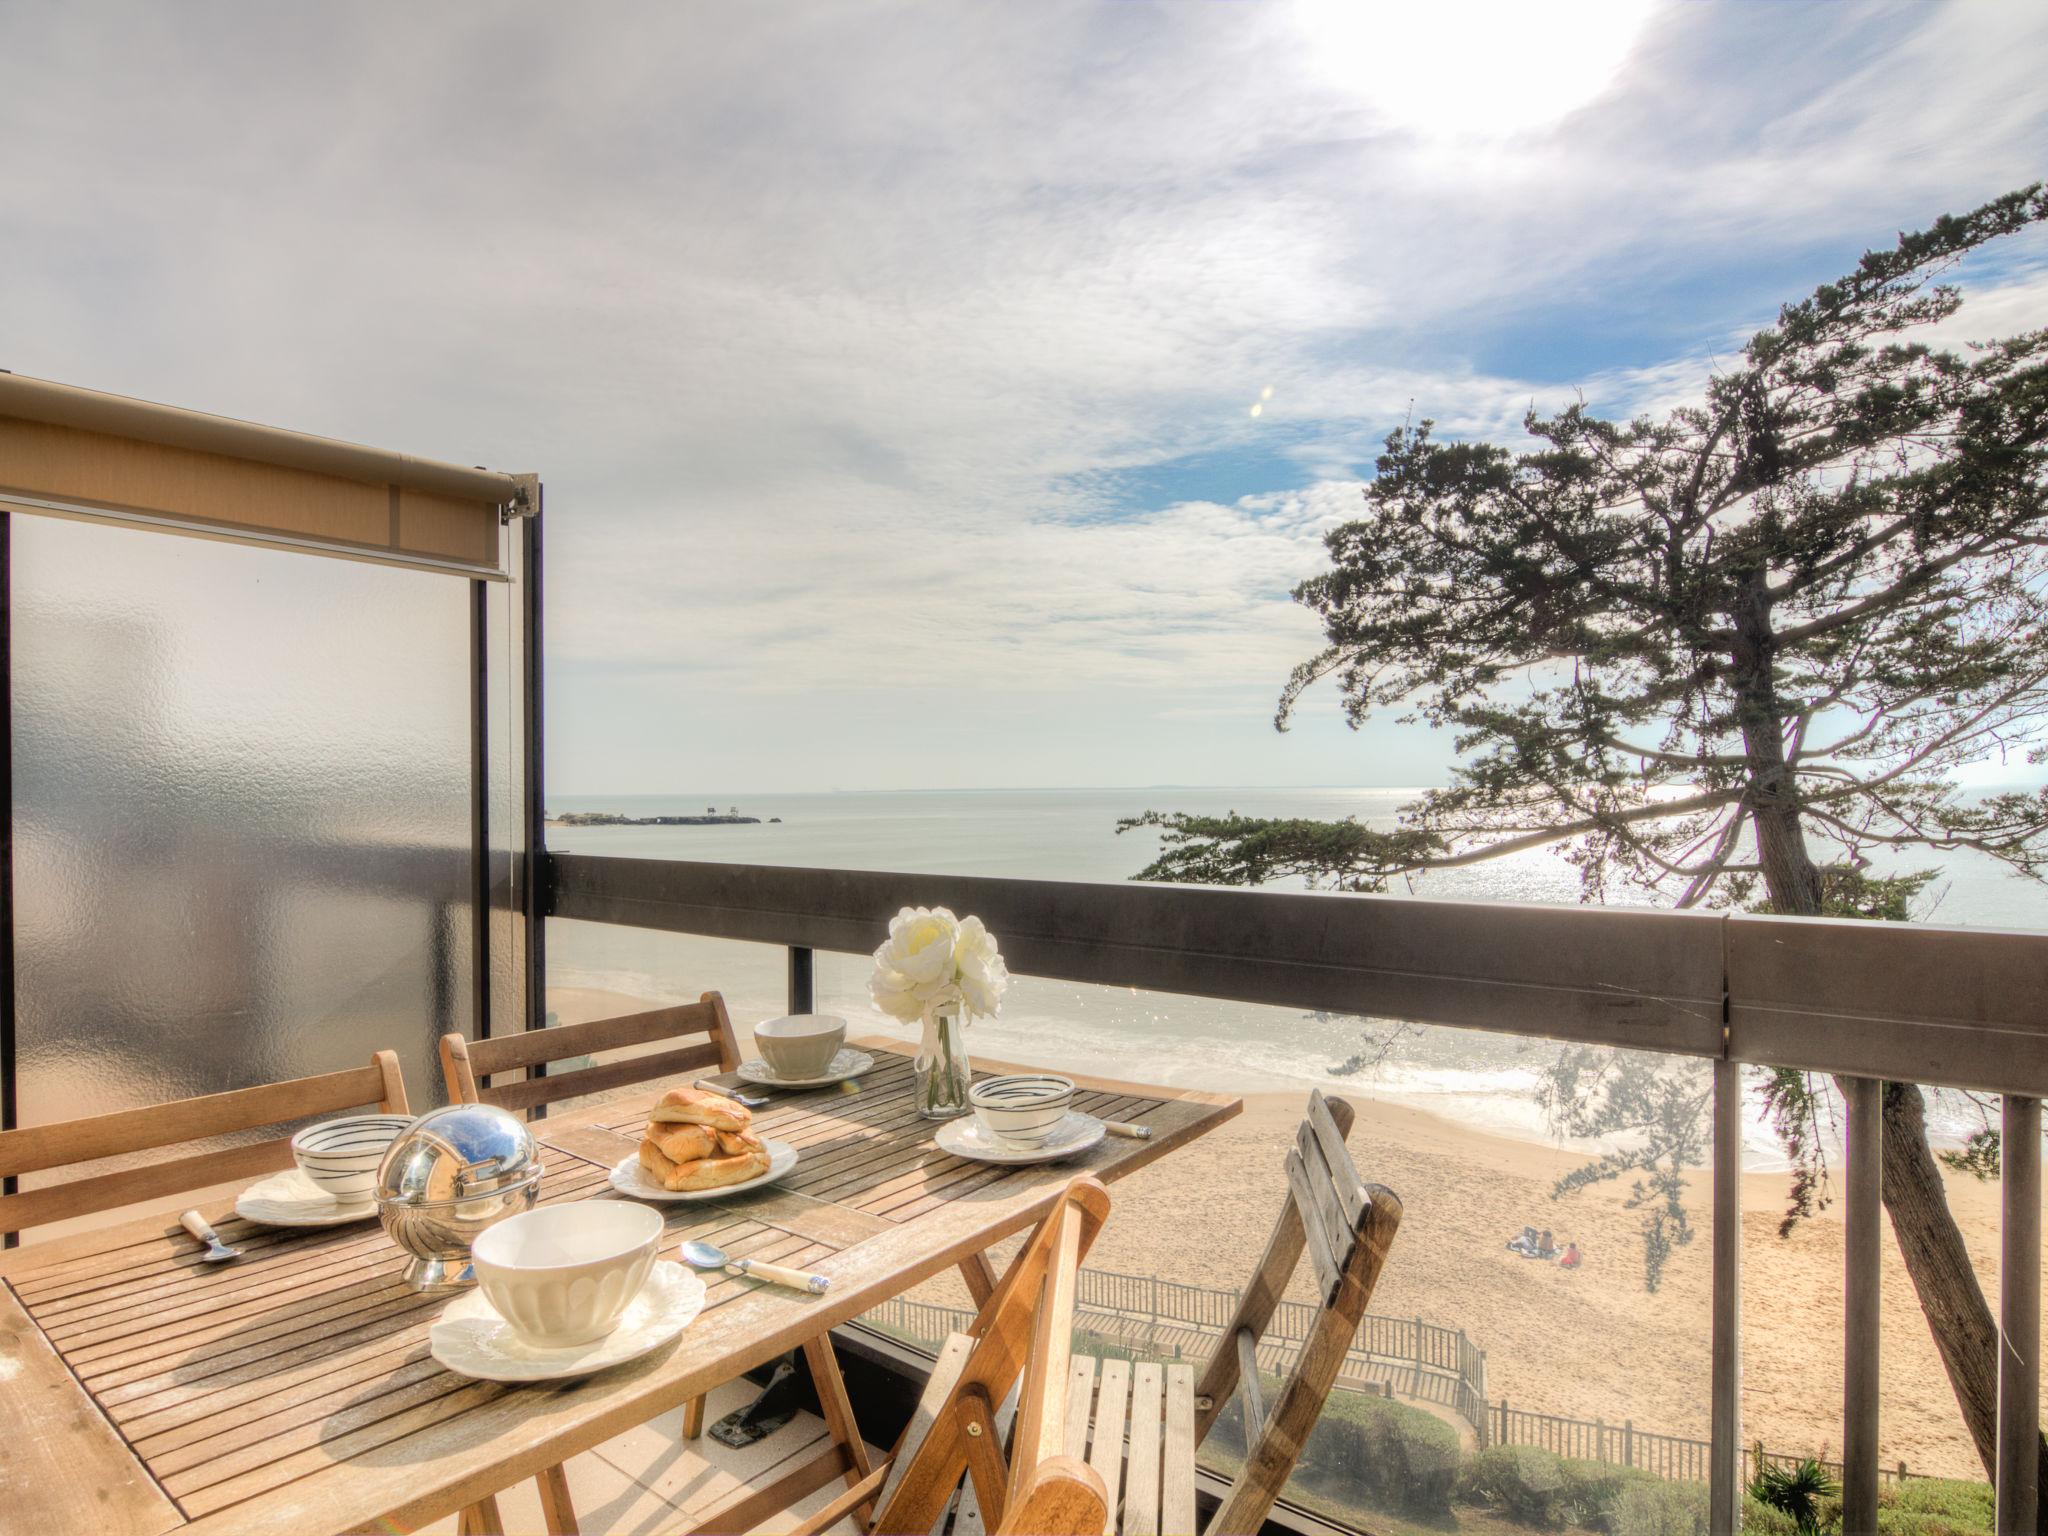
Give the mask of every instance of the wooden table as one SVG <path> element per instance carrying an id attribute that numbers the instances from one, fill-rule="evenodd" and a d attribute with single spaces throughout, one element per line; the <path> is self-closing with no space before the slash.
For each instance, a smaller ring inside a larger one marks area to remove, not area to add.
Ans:
<path id="1" fill-rule="evenodd" d="M 869 1039 L 878 1066 L 857 1085 L 781 1096 L 756 1116 L 758 1130 L 798 1146 L 803 1160 L 779 1186 L 710 1203 L 666 1204 L 665 1259 L 683 1236 L 707 1236 L 730 1251 L 814 1269 L 833 1279 L 823 1298 L 732 1277 L 712 1282 L 705 1311 L 669 1349 L 577 1383 L 513 1386 L 471 1381 L 445 1371 L 428 1354 L 427 1332 L 447 1298 L 412 1294 L 399 1279 L 406 1259 L 374 1223 L 311 1231 L 255 1227 L 232 1216 L 231 1202 L 202 1207 L 242 1260 L 206 1266 L 170 1213 L 0 1254 L 0 1532 L 307 1533 L 418 1526 L 616 1436 L 983 1251 L 1038 1219 L 1067 1178 L 1084 1169 L 1110 1182 L 1223 1123 L 1242 1107 L 1236 1099 L 1082 1078 L 1077 1108 L 1154 1128 L 1149 1142 L 1110 1137 L 1085 1155 L 1059 1164 L 1000 1169 L 939 1154 L 912 1107 L 906 1046 Z M 609 1196 L 605 1170 L 632 1148 L 656 1088 L 536 1123 L 545 1151 L 544 1202 Z"/>

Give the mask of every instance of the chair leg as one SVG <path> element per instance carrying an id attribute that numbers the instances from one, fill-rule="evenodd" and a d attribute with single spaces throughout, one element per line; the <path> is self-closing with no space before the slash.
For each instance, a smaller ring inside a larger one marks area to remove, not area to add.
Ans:
<path id="1" fill-rule="evenodd" d="M 682 1437 L 687 1440 L 697 1439 L 702 1433 L 706 1399 L 700 1396 L 689 1400 L 685 1405 L 682 1426 Z"/>
<path id="2" fill-rule="evenodd" d="M 578 1524 L 564 1464 L 556 1464 L 543 1470 L 535 1479 L 547 1536 L 578 1536 Z"/>
<path id="3" fill-rule="evenodd" d="M 832 1439 L 847 1452 L 848 1466 L 844 1476 L 849 1488 L 857 1486 L 871 1475 L 872 1470 L 865 1445 L 827 1332 L 804 1341 L 803 1351 L 820 1404 L 822 1416 Z M 872 1519 L 872 1503 L 864 1500 L 858 1507 L 859 1522 L 865 1527 Z"/>
<path id="4" fill-rule="evenodd" d="M 985 1252 L 975 1252 L 962 1259 L 958 1266 L 977 1312 L 986 1305 L 996 1289 L 998 1278 Z"/>
<path id="5" fill-rule="evenodd" d="M 458 1536 L 506 1536 L 495 1495 L 488 1495 L 463 1509 L 458 1518 Z"/>

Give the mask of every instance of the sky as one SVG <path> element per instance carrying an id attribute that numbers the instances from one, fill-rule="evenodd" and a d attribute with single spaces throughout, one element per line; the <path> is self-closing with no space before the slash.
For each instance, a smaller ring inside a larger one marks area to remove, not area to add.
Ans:
<path id="1" fill-rule="evenodd" d="M 0 368 L 466 463 L 541 473 L 547 486 L 548 783 L 556 794 L 1144 784 L 1415 785 L 1443 777 L 1450 742 L 1389 718 L 1348 730 L 1331 695 L 1311 695 L 1287 735 L 1270 726 L 1279 686 L 1320 637 L 1289 589 L 1324 566 L 1321 534 L 1354 512 L 1379 442 L 1413 413 L 1445 433 L 1514 440 L 1523 412 L 1572 400 L 1619 415 L 1683 401 L 1786 301 L 1849 269 L 1863 249 L 2048 173 L 2048 6 L 2012 4 L 1369 4 L 1367 0 L 602 5 L 8 4 L 0 9 Z M 2048 320 L 2048 256 L 2037 241 L 1970 271 L 1964 326 L 1992 334 Z"/>

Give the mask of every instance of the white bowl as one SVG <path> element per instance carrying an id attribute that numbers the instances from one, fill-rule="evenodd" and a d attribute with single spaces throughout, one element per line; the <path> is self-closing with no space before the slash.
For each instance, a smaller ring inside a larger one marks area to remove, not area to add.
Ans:
<path id="1" fill-rule="evenodd" d="M 972 1085 L 968 1098 L 980 1125 L 998 1142 L 1024 1148 L 1041 1144 L 1066 1115 L 1076 1090 L 1072 1080 L 1049 1074 L 1013 1074 L 990 1077 Z"/>
<path id="2" fill-rule="evenodd" d="M 290 1148 L 297 1166 L 324 1192 L 344 1204 L 367 1200 L 373 1193 L 377 1170 L 388 1148 L 415 1119 L 411 1115 L 364 1114 L 322 1122 L 302 1129 L 291 1138 Z"/>
<path id="3" fill-rule="evenodd" d="M 648 1278 L 664 1228 L 662 1215 L 651 1207 L 624 1200 L 601 1199 L 546 1206 L 502 1220 L 477 1235 L 471 1244 L 471 1261 L 484 1296 L 524 1341 L 543 1347 L 562 1347 L 591 1342 L 610 1333 Z"/>
<path id="4" fill-rule="evenodd" d="M 754 1038 L 763 1058 L 776 1074 L 786 1079 L 799 1080 L 824 1076 L 845 1040 L 846 1022 L 841 1016 L 806 1014 L 781 1017 L 765 1021 L 755 1027 Z"/>

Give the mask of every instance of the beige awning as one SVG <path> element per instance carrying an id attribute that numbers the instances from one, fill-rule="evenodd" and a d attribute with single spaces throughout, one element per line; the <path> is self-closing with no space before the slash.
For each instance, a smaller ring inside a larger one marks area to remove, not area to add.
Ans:
<path id="1" fill-rule="evenodd" d="M 502 510 L 525 511 L 532 478 L 464 467 L 0 372 L 0 508 L 60 515 L 96 517 L 166 530 L 444 570 L 469 576 L 502 574 Z"/>

